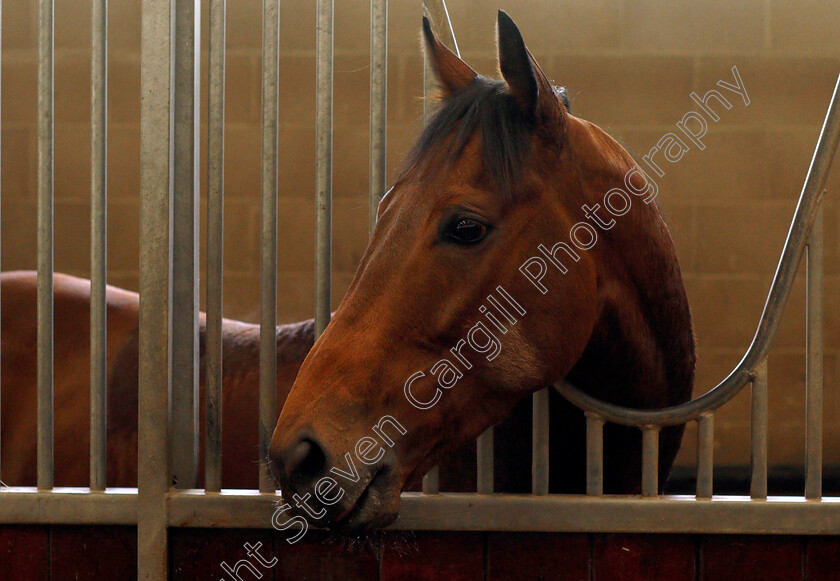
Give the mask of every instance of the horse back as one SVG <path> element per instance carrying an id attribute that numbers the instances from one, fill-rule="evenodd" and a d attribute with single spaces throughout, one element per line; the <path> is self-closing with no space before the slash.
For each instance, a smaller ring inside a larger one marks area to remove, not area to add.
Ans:
<path id="1" fill-rule="evenodd" d="M 2 391 L 2 481 L 10 485 L 34 485 L 36 472 L 37 399 L 37 275 L 34 271 L 13 271 L 0 274 L 0 335 Z M 87 486 L 89 476 L 90 332 L 90 281 L 56 272 L 54 276 L 54 319 L 53 323 L 54 383 L 55 485 L 60 486 Z M 107 357 L 109 376 L 119 371 L 114 360 L 137 330 L 140 301 L 137 294 L 109 286 L 106 293 L 107 315 Z M 131 403 L 122 401 L 124 393 L 109 391 L 109 409 L 120 409 Z"/>

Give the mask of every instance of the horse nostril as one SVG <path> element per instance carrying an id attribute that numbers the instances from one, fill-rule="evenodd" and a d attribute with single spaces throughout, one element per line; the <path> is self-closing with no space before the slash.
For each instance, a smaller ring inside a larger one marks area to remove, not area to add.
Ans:
<path id="1" fill-rule="evenodd" d="M 295 445 L 289 458 L 288 468 L 289 472 L 297 477 L 296 480 L 300 481 L 309 482 L 322 474 L 326 465 L 326 457 L 320 445 L 315 440 L 308 438 L 304 438 Z"/>

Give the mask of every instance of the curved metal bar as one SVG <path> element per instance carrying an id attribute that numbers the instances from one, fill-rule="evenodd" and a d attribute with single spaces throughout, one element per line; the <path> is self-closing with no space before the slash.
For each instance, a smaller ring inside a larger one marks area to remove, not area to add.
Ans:
<path id="1" fill-rule="evenodd" d="M 578 388 L 563 381 L 554 384 L 554 388 L 570 402 L 586 411 L 595 412 L 610 422 L 630 426 L 666 426 L 683 424 L 696 419 L 703 413 L 715 410 L 730 400 L 749 382 L 757 365 L 766 357 L 775 337 L 816 215 L 825 192 L 823 188 L 840 138 L 840 78 L 839 76 L 832 97 L 775 275 L 754 338 L 743 358 L 728 376 L 715 387 L 699 397 L 683 404 L 655 410 L 641 410 L 611 404 L 590 396 Z"/>

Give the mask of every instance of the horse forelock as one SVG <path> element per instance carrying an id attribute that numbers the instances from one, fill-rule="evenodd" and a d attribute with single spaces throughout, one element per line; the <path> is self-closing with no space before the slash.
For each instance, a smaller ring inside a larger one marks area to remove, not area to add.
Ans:
<path id="1" fill-rule="evenodd" d="M 472 84 L 451 94 L 439 102 L 438 107 L 410 151 L 399 179 L 413 173 L 433 177 L 438 172 L 446 169 L 463 151 L 472 138 L 478 133 L 481 140 L 481 157 L 486 170 L 504 200 L 509 201 L 514 194 L 515 185 L 520 178 L 526 160 L 532 152 L 532 137 L 537 122 L 523 114 L 514 97 L 508 91 L 504 81 L 477 76 Z M 561 87 L 553 87 L 554 93 L 568 109 L 569 105 L 565 89 Z"/>

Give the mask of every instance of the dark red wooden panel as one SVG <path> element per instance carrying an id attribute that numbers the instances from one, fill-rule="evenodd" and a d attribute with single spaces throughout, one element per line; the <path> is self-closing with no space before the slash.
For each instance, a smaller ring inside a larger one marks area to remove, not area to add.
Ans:
<path id="1" fill-rule="evenodd" d="M 53 526 L 50 535 L 50 559 L 51 581 L 73 581 L 83 579 L 105 579 L 116 581 L 137 579 L 137 535 L 135 527 L 119 526 Z"/>
<path id="2" fill-rule="evenodd" d="M 358 539 L 346 538 L 323 531 L 309 530 L 304 538 L 293 544 L 286 542 L 294 534 L 279 533 L 275 535 L 275 553 L 280 561 L 275 568 L 277 581 L 375 581 L 379 575 L 379 541 L 374 537 Z"/>
<path id="3" fill-rule="evenodd" d="M 35 581 L 49 581 L 49 529 L 45 526 L 14 526 L 0 526 L 0 579 L 4 580 Z"/>
<path id="4" fill-rule="evenodd" d="M 804 547 L 805 540 L 801 537 L 771 536 L 712 535 L 703 537 L 701 552 L 701 567 L 704 581 L 795 581 L 803 579 Z"/>
<path id="5" fill-rule="evenodd" d="M 696 546 L 693 537 L 685 535 L 643 534 L 594 534 L 592 564 L 594 581 L 692 581 L 696 579 Z"/>
<path id="6" fill-rule="evenodd" d="M 275 579 L 275 567 L 279 562 L 273 554 L 273 531 L 263 530 L 178 529 L 169 529 L 170 547 L 170 576 L 173 581 L 223 580 L 232 581 L 236 578 L 229 572 L 235 570 L 241 579 L 249 581 L 258 578 L 254 571 L 261 575 L 261 581 L 271 581 Z M 223 564 L 229 568 L 227 573 Z"/>
<path id="7" fill-rule="evenodd" d="M 528 533 L 489 533 L 487 541 L 487 581 L 503 581 L 513 579 L 518 581 L 562 579 L 566 581 L 589 581 L 589 543 L 587 535 L 576 534 Z"/>
<path id="8" fill-rule="evenodd" d="M 834 581 L 840 578 L 840 537 L 812 537 L 806 540 L 806 581 Z"/>
<path id="9" fill-rule="evenodd" d="M 454 581 L 471 581 L 484 579 L 484 537 L 481 533 L 459 532 L 423 532 L 412 533 L 394 533 L 383 535 L 380 580 L 385 581 L 441 580 Z"/>

